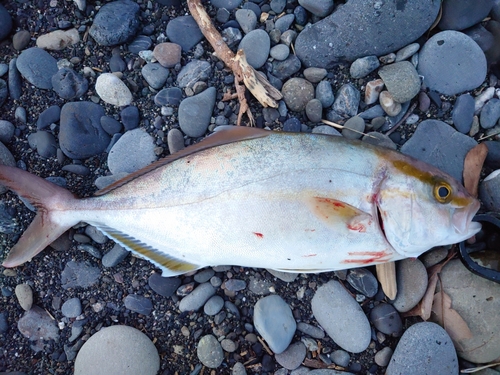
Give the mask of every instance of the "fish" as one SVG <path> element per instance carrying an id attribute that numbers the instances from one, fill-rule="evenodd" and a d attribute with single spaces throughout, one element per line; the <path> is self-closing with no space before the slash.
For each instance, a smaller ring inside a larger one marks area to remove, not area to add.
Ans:
<path id="1" fill-rule="evenodd" d="M 82 222 L 92 225 L 117 243 L 160 268 L 164 276 L 175 276 L 208 266 L 227 265 L 271 269 L 287 272 L 321 272 L 380 264 L 409 257 L 416 257 L 435 246 L 453 244 L 469 238 L 480 230 L 481 224 L 471 221 L 481 204 L 454 178 L 432 166 L 396 151 L 343 137 L 319 134 L 278 132 L 246 127 L 232 127 L 215 133 L 196 144 L 156 162 L 96 192 L 92 197 L 80 199 L 67 190 L 30 173 L 13 167 L 0 166 L 0 183 L 25 198 L 36 207 L 38 213 L 3 262 L 3 267 L 16 267 L 31 259 L 70 228 Z"/>

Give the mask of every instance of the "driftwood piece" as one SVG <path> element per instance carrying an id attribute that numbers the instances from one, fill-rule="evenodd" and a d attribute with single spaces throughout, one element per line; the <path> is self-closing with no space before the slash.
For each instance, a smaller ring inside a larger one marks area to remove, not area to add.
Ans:
<path id="1" fill-rule="evenodd" d="M 238 116 L 237 125 L 241 124 L 242 115 L 246 113 L 250 121 L 250 125 L 253 125 L 254 121 L 245 96 L 245 86 L 264 107 L 270 107 L 277 108 L 278 105 L 276 101 L 282 98 L 281 92 L 272 86 L 268 81 L 264 75 L 256 71 L 247 61 L 243 50 L 239 50 L 235 55 L 227 45 L 220 34 L 214 26 L 200 0 L 188 0 L 187 2 L 191 14 L 196 21 L 201 31 L 213 48 L 217 57 L 223 61 L 227 67 L 231 69 L 235 77 L 235 83 L 236 95 L 227 94 L 223 95 L 225 99 L 232 99 L 237 97 L 240 103 L 240 108 Z"/>
<path id="2" fill-rule="evenodd" d="M 395 262 L 389 262 L 385 263 L 376 265 L 377 277 L 380 283 L 385 294 L 389 299 L 394 300 L 397 295 L 397 286 L 395 266 Z"/>

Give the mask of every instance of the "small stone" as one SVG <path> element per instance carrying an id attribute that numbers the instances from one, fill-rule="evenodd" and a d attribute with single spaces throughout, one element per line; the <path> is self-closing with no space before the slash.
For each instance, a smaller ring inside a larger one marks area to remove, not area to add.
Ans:
<path id="1" fill-rule="evenodd" d="M 374 325 L 376 329 L 385 334 L 390 335 L 394 337 L 399 337 L 403 331 L 403 327 L 400 315 L 397 312 L 391 304 L 381 303 L 374 307 L 370 313 L 370 320 Z"/>
<path id="2" fill-rule="evenodd" d="M 177 82 L 179 88 L 184 88 L 188 87 L 192 88 L 196 82 L 201 81 L 206 81 L 212 75 L 212 70 L 210 64 L 206 61 L 192 60 L 181 69 L 177 76 Z"/>
<path id="3" fill-rule="evenodd" d="M 335 350 L 330 356 L 333 362 L 338 365 L 343 367 L 347 367 L 349 365 L 350 359 L 350 354 L 343 350 Z"/>
<path id="4" fill-rule="evenodd" d="M 359 116 L 355 116 L 346 121 L 342 130 L 342 134 L 345 138 L 352 139 L 358 139 L 362 136 L 365 129 L 365 124 L 364 120 L 360 117 Z"/>
<path id="5" fill-rule="evenodd" d="M 304 69 L 303 73 L 305 78 L 310 82 L 312 83 L 316 83 L 320 82 L 323 78 L 325 78 L 327 74 L 327 70 L 323 68 L 320 68 L 311 67 Z"/>
<path id="6" fill-rule="evenodd" d="M 18 51 L 24 50 L 29 44 L 31 37 L 31 35 L 29 31 L 25 30 L 20 30 L 13 36 L 12 41 L 13 47 Z"/>
<path id="7" fill-rule="evenodd" d="M 393 350 L 389 347 L 385 347 L 379 351 L 375 354 L 374 360 L 376 364 L 382 367 L 386 367 L 388 365 L 393 354 Z"/>
<path id="8" fill-rule="evenodd" d="M 352 117 L 357 115 L 360 99 L 360 91 L 351 84 L 349 83 L 342 86 L 337 93 L 336 98 L 333 105 L 333 110 L 338 114 L 343 117 Z"/>
<path id="9" fill-rule="evenodd" d="M 179 125 L 181 129 L 187 136 L 194 137 L 199 137 L 206 133 L 209 125 L 215 103 L 216 95 L 216 90 L 213 86 L 209 88 L 197 95 L 185 99 L 180 103 L 179 110 Z"/>
<path id="10" fill-rule="evenodd" d="M 287 119 L 283 125 L 283 130 L 287 132 L 300 132 L 301 130 L 301 123 L 297 118 L 293 117 L 288 119 Z"/>
<path id="11" fill-rule="evenodd" d="M 347 280 L 352 287 L 367 297 L 371 298 L 377 294 L 378 290 L 378 282 L 376 278 L 370 271 L 365 268 L 356 268 L 350 270 L 347 276 Z"/>
<path id="12" fill-rule="evenodd" d="M 210 316 L 214 316 L 219 313 L 224 305 L 224 301 L 223 298 L 217 295 L 214 295 L 205 303 L 204 308 L 204 312 L 205 314 Z"/>
<path id="13" fill-rule="evenodd" d="M 323 108 L 327 108 L 331 106 L 333 104 L 334 100 L 334 96 L 331 84 L 327 81 L 323 80 L 324 81 L 320 81 L 316 87 L 316 99 L 320 100 L 322 104 Z"/>
<path id="14" fill-rule="evenodd" d="M 307 104 L 305 110 L 306 110 L 306 114 L 310 121 L 316 123 L 320 122 L 322 118 L 322 113 L 323 107 L 321 101 L 317 99 L 311 99 Z"/>
<path id="15" fill-rule="evenodd" d="M 157 63 L 148 63 L 142 67 L 141 72 L 142 75 L 146 81 L 153 89 L 158 90 L 162 88 L 165 84 L 169 75 L 169 71 L 161 65 Z"/>
<path id="16" fill-rule="evenodd" d="M 75 29 L 71 29 L 69 30 L 56 30 L 46 34 L 42 35 L 37 38 L 36 43 L 37 47 L 50 50 L 54 50 L 58 51 L 78 43 L 80 40 L 79 32 Z"/>
<path id="17" fill-rule="evenodd" d="M 61 275 L 61 283 L 63 288 L 67 289 L 79 287 L 86 288 L 96 283 L 100 276 L 99 268 L 90 266 L 83 262 L 79 262 L 69 261 L 66 265 Z"/>
<path id="18" fill-rule="evenodd" d="M 110 268 L 114 267 L 120 263 L 122 261 L 128 256 L 129 252 L 120 245 L 119 244 L 115 244 L 113 248 L 102 257 L 102 263 L 103 267 Z"/>
<path id="19" fill-rule="evenodd" d="M 496 124 L 500 117 L 500 99 L 492 98 L 485 104 L 481 111 L 480 116 L 480 124 L 482 128 L 487 129 L 493 128 Z"/>
<path id="20" fill-rule="evenodd" d="M 299 0 L 299 4 L 304 8 L 316 16 L 322 18 L 327 16 L 333 11 L 334 5 L 334 0 Z"/>
<path id="21" fill-rule="evenodd" d="M 403 61 L 382 67 L 378 72 L 379 75 L 383 80 L 388 92 L 389 92 L 397 103 L 404 103 L 410 100 L 419 93 L 421 84 L 419 76 L 414 66 L 409 61 Z"/>
<path id="22" fill-rule="evenodd" d="M 103 73 L 97 78 L 95 86 L 96 91 L 100 98 L 107 103 L 118 106 L 126 106 L 132 103 L 132 95 L 128 87 L 115 75 L 111 73 Z"/>
<path id="23" fill-rule="evenodd" d="M 155 46 L 154 51 L 153 49 L 153 54 L 156 59 L 163 67 L 168 68 L 172 68 L 181 62 L 181 55 L 182 49 L 179 44 L 166 42 L 165 43 L 161 43 Z"/>
<path id="24" fill-rule="evenodd" d="M 63 68 L 58 70 L 58 72 L 52 76 L 52 87 L 55 92 L 62 98 L 67 100 L 71 100 L 83 96 L 87 92 L 88 88 L 88 82 L 86 78 L 78 74 L 71 69 L 67 68 Z"/>
<path id="25" fill-rule="evenodd" d="M 245 34 L 247 34 L 251 31 L 255 29 L 257 22 L 257 17 L 256 15 L 252 10 L 248 9 L 238 9 L 235 14 L 236 21 L 238 22 L 241 28 Z"/>
<path id="26" fill-rule="evenodd" d="M 33 304 L 33 293 L 31 287 L 27 284 L 18 284 L 15 289 L 15 293 L 17 298 L 20 305 L 23 310 L 28 311 L 30 310 Z"/>
<path id="27" fill-rule="evenodd" d="M 153 163 L 157 158 L 155 152 L 155 145 L 153 137 L 142 128 L 137 128 L 128 131 L 116 142 L 109 152 L 107 160 L 109 170 L 114 174 L 118 174 L 123 172 L 132 173 Z"/>
<path id="28" fill-rule="evenodd" d="M 14 135 L 15 130 L 15 126 L 10 122 L 5 120 L 0 120 L 0 142 L 7 143 L 11 140 Z"/>
<path id="29" fill-rule="evenodd" d="M 125 307 L 130 310 L 138 313 L 144 315 L 148 315 L 153 311 L 153 306 L 151 300 L 143 296 L 135 294 L 130 294 L 125 297 L 124 302 Z"/>
<path id="30" fill-rule="evenodd" d="M 154 292 L 164 297 L 169 297 L 173 295 L 181 283 L 181 279 L 174 277 L 163 277 L 157 273 L 153 273 L 148 279 L 148 284 Z"/>
<path id="31" fill-rule="evenodd" d="M 278 44 L 270 49 L 270 56 L 275 59 L 281 61 L 285 60 L 289 55 L 290 51 L 289 47 L 284 44 Z"/>
<path id="32" fill-rule="evenodd" d="M 179 308 L 180 312 L 189 311 L 196 311 L 200 309 L 206 302 L 209 298 L 215 294 L 215 288 L 209 283 L 202 283 L 189 294 L 180 301 Z"/>
<path id="33" fill-rule="evenodd" d="M 243 290 L 246 288 L 246 282 L 242 280 L 236 279 L 228 279 L 224 284 L 226 289 L 230 291 L 235 292 Z"/>
<path id="34" fill-rule="evenodd" d="M 61 306 L 61 311 L 64 316 L 70 318 L 75 318 L 82 314 L 82 308 L 81 303 L 79 298 L 75 297 L 70 299 L 63 303 L 62 308 Z"/>
<path id="35" fill-rule="evenodd" d="M 178 129 L 171 129 L 168 133 L 167 137 L 167 141 L 169 152 L 172 154 L 184 149 L 184 138 L 180 130 Z"/>
<path id="36" fill-rule="evenodd" d="M 378 80 L 373 80 L 367 83 L 365 90 L 365 103 L 368 105 L 374 104 L 378 101 L 380 92 L 381 92 L 384 86 L 384 83 L 382 79 L 376 79 Z"/>
<path id="37" fill-rule="evenodd" d="M 467 134 L 470 130 L 472 125 L 474 114 L 474 101 L 473 97 L 469 94 L 463 94 L 458 97 L 455 103 L 454 107 L 452 111 L 452 118 L 456 129 L 462 133 Z"/>
<path id="38" fill-rule="evenodd" d="M 377 69 L 380 65 L 380 63 L 377 56 L 367 56 L 360 58 L 356 59 L 351 65 L 350 70 L 350 74 L 352 78 L 357 79 L 365 77 L 372 72 Z"/>
<path id="39" fill-rule="evenodd" d="M 427 272 L 421 261 L 417 259 L 404 259 L 397 262 L 397 295 L 394 301 L 392 302 L 394 307 L 400 312 L 406 312 L 412 309 L 422 298 L 427 288 L 428 280 Z"/>
<path id="40" fill-rule="evenodd" d="M 58 69 L 56 60 L 46 51 L 40 48 L 33 47 L 23 51 L 17 59 L 16 64 L 18 70 L 25 79 L 36 87 L 43 89 L 52 89 L 52 84 L 51 79 L 53 75 L 57 73 Z"/>
<path id="41" fill-rule="evenodd" d="M 181 45 L 182 50 L 186 52 L 190 50 L 203 39 L 203 35 L 198 25 L 192 16 L 181 16 L 174 18 L 169 22 L 168 22 L 166 31 L 168 39 L 172 42 Z"/>
<path id="42" fill-rule="evenodd" d="M 306 349 L 305 345 L 301 342 L 297 342 L 290 345 L 286 350 L 281 353 L 275 355 L 276 360 L 280 365 L 289 370 L 294 370 L 299 367 L 302 363 L 306 356 Z"/>
<path id="43" fill-rule="evenodd" d="M 409 45 L 404 47 L 398 51 L 397 50 L 396 57 L 396 62 L 402 61 L 406 60 L 415 54 L 420 49 L 420 45 L 417 43 L 413 43 Z"/>
<path id="44" fill-rule="evenodd" d="M 401 112 L 402 108 L 401 104 L 400 103 L 395 101 L 391 94 L 387 91 L 382 91 L 379 96 L 379 99 L 380 105 L 384 111 L 386 113 L 390 116 L 396 116 Z"/>
<path id="45" fill-rule="evenodd" d="M 297 325 L 297 330 L 314 338 L 319 339 L 323 339 L 325 335 L 324 331 L 320 328 L 303 322 L 299 322 Z"/>
<path id="46" fill-rule="evenodd" d="M 220 344 L 217 340 L 213 335 L 207 335 L 202 337 L 198 343 L 197 350 L 197 354 L 198 358 L 202 363 L 205 366 L 209 368 L 218 368 L 222 363 L 224 356 L 222 348 Z"/>
<path id="47" fill-rule="evenodd" d="M 308 81 L 304 79 L 300 78 L 291 78 L 284 84 L 282 90 L 283 98 L 289 109 L 293 111 L 300 112 L 304 110 L 308 102 L 314 98 L 314 88 L 312 84 Z"/>

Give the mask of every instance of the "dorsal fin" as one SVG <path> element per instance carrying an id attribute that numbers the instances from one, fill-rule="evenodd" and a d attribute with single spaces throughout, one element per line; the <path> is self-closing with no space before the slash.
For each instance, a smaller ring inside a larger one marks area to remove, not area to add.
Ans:
<path id="1" fill-rule="evenodd" d="M 174 161 L 207 149 L 219 146 L 244 140 L 259 138 L 267 136 L 274 132 L 260 129 L 241 126 L 233 126 L 217 131 L 200 142 L 176 153 L 168 156 L 153 163 L 135 172 L 130 174 L 123 178 L 96 192 L 93 196 L 100 196 L 120 187 L 133 180 L 154 170 L 170 163 Z"/>

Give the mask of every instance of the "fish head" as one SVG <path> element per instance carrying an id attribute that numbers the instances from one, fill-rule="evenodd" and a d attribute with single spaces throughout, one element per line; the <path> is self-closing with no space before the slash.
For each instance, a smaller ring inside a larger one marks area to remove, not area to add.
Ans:
<path id="1" fill-rule="evenodd" d="M 375 202 L 381 227 L 387 240 L 398 253 L 407 257 L 415 257 L 435 246 L 454 244 L 470 238 L 481 229 L 481 224 L 471 221 L 481 205 L 479 201 L 468 193 L 464 187 L 454 178 L 434 167 L 412 158 L 402 156 L 397 160 L 392 160 L 387 170 L 376 195 Z"/>

